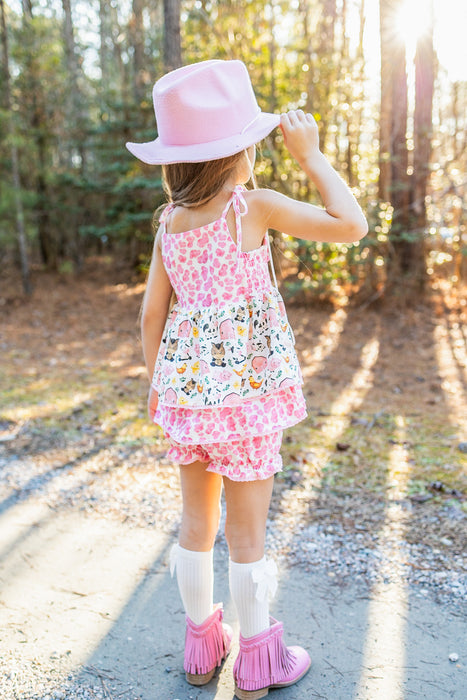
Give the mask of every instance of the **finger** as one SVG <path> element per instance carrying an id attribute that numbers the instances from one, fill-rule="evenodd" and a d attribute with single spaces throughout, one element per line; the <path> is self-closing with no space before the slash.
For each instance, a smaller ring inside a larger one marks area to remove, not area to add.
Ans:
<path id="1" fill-rule="evenodd" d="M 285 140 L 285 136 L 287 128 L 288 123 L 286 114 L 281 114 L 280 117 L 280 121 L 279 126 L 283 135 L 283 136 Z"/>
<path id="2" fill-rule="evenodd" d="M 299 109 L 295 111 L 296 123 L 299 125 L 303 125 L 306 121 L 306 117 L 305 112 L 301 109 Z"/>
<path id="3" fill-rule="evenodd" d="M 299 122 L 298 116 L 296 111 L 289 111 L 287 115 L 289 119 L 291 126 L 294 126 L 298 124 Z"/>
<path id="4" fill-rule="evenodd" d="M 294 127 L 294 125 L 291 119 L 290 113 L 285 114 L 281 115 L 281 118 L 280 127 L 283 134 L 284 139 L 286 140 L 288 134 Z"/>

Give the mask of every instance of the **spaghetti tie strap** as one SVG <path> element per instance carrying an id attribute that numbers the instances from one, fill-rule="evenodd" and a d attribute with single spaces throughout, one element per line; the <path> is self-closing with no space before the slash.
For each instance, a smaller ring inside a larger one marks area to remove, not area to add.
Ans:
<path id="1" fill-rule="evenodd" d="M 248 211 L 248 207 L 245 198 L 243 194 L 244 190 L 243 186 L 240 185 L 235 187 L 233 194 L 233 204 L 236 211 L 238 210 L 239 215 L 242 216 L 246 215 Z M 243 210 L 242 212 L 239 205 L 243 206 Z"/>
<path id="2" fill-rule="evenodd" d="M 236 224 L 236 236 L 237 240 L 236 245 L 236 272 L 238 271 L 240 263 L 242 239 L 242 232 L 241 217 L 245 215 L 248 211 L 248 207 L 245 199 L 243 195 L 243 191 L 244 189 L 242 185 L 237 185 L 234 189 L 222 213 L 222 219 L 225 220 L 230 206 L 233 206 Z"/>
<path id="3" fill-rule="evenodd" d="M 234 189 L 225 206 L 221 216 L 221 219 L 225 220 L 229 209 L 232 204 L 233 200 L 235 196 L 235 189 Z"/>
<path id="4" fill-rule="evenodd" d="M 222 213 L 221 218 L 225 220 L 229 209 L 232 204 L 235 211 L 240 217 L 246 214 L 248 210 L 248 206 L 242 193 L 244 188 L 241 186 L 236 186 L 233 191 Z M 240 211 L 240 203 L 243 207 L 243 211 Z"/>
<path id="5" fill-rule="evenodd" d="M 248 206 L 243 193 L 245 188 L 241 185 L 235 186 L 235 188 L 222 214 L 224 220 L 231 205 L 232 205 L 234 209 L 236 221 L 237 247 L 236 272 L 239 270 L 240 260 L 242 253 L 241 249 L 242 243 L 242 232 L 241 217 L 247 214 L 248 210 Z M 269 235 L 268 231 L 265 235 L 268 249 L 268 257 L 273 279 L 276 289 L 278 289 L 278 285 L 274 267 L 273 259 Z"/>

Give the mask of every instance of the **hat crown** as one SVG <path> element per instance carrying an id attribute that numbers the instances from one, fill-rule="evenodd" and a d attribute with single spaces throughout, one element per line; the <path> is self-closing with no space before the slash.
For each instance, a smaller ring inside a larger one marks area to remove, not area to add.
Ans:
<path id="1" fill-rule="evenodd" d="M 208 143 L 241 134 L 260 112 L 246 68 L 242 62 L 237 60 L 224 61 L 220 60 L 211 60 L 183 67 L 171 72 L 156 82 L 153 91 L 154 107 L 160 141 L 167 146 L 179 146 Z"/>
<path id="2" fill-rule="evenodd" d="M 188 65 L 172 71 L 158 80 L 153 89 L 153 99 L 158 131 L 158 137 L 152 141 L 141 143 L 127 142 L 126 146 L 131 153 L 144 162 L 150 164 L 164 164 L 188 162 L 202 162 L 231 156 L 260 141 L 279 125 L 281 116 L 261 111 L 257 103 L 246 67 L 240 60 L 211 60 Z"/>

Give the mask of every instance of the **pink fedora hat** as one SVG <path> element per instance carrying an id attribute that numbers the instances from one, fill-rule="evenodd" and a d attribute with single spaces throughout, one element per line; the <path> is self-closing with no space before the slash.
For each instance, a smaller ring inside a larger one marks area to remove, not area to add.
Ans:
<path id="1" fill-rule="evenodd" d="M 235 154 L 261 140 L 280 124 L 280 116 L 262 112 L 257 103 L 246 67 L 240 60 L 210 60 L 185 66 L 168 73 L 155 83 L 153 90 L 153 101 L 159 136 L 155 140 L 144 143 L 125 143 L 128 150 L 139 159 L 148 164 L 165 164 L 181 162 L 199 162 L 218 159 Z"/>

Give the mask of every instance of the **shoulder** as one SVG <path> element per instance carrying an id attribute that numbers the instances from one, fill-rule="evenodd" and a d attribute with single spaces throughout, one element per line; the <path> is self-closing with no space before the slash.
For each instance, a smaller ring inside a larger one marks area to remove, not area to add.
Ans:
<path id="1" fill-rule="evenodd" d="M 274 213 L 279 209 L 294 201 L 282 194 L 270 189 L 260 189 L 248 190 L 244 192 L 245 199 L 247 203 L 248 209 L 252 216 L 263 222 L 266 227 L 269 227 L 269 223 L 274 217 Z"/>
<path id="2" fill-rule="evenodd" d="M 257 188 L 259 189 L 244 190 L 243 194 L 247 202 L 249 207 L 251 206 L 260 208 L 270 203 L 275 201 L 282 196 L 282 195 L 271 189 L 261 188 Z"/>

